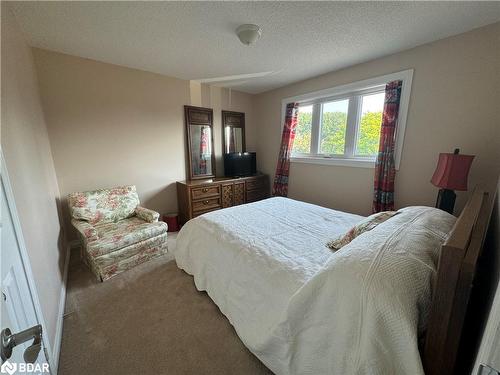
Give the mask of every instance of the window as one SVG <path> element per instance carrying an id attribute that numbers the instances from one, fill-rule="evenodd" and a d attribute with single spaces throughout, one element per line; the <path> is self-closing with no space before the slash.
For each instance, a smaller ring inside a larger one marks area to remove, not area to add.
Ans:
<path id="1" fill-rule="evenodd" d="M 333 99 L 319 99 L 314 104 L 306 103 L 299 105 L 298 122 L 292 155 L 298 156 L 336 157 L 349 158 L 374 159 L 378 151 L 380 133 L 385 93 L 385 86 L 372 89 L 367 93 L 359 92 L 349 93 L 341 97 Z M 312 141 L 317 137 L 317 142 Z"/>
<path id="2" fill-rule="evenodd" d="M 288 103 L 294 101 L 299 102 L 298 121 L 292 154 L 291 162 L 300 162 L 368 167 L 373 167 L 378 152 L 386 83 L 395 80 L 403 80 L 403 86 L 399 114 L 396 147 L 396 168 L 399 168 L 399 161 L 401 155 L 412 74 L 412 70 L 402 72 L 355 83 L 283 100 L 283 107 Z"/>

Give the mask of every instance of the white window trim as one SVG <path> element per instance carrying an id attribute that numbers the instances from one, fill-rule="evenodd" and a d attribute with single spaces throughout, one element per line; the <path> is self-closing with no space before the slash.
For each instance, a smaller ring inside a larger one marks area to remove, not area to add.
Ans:
<path id="1" fill-rule="evenodd" d="M 396 130 L 395 165 L 396 170 L 399 169 L 403 147 L 412 82 L 413 74 L 413 69 L 406 70 L 381 76 L 355 82 L 343 85 L 308 93 L 282 99 L 282 103 L 281 130 L 283 130 L 286 112 L 286 107 L 287 103 L 296 102 L 303 104 L 321 99 L 323 100 L 338 97 L 350 93 L 358 91 L 364 91 L 379 87 L 391 81 L 402 80 L 402 91 L 400 101 L 397 132 Z M 303 154 L 301 155 L 297 154 L 291 157 L 291 162 L 315 164 L 345 166 L 372 168 L 376 165 L 374 158 L 361 158 L 363 157 L 349 158 L 343 157 L 342 155 L 329 157 L 318 155 Z"/>

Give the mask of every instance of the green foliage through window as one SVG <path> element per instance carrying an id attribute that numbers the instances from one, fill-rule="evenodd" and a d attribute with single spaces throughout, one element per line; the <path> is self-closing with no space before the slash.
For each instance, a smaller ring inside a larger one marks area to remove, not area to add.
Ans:
<path id="1" fill-rule="evenodd" d="M 347 123 L 347 112 L 324 112 L 322 118 L 320 145 L 320 153 L 325 154 L 332 154 L 343 155 L 345 147 L 345 139 Z"/>
<path id="2" fill-rule="evenodd" d="M 356 154 L 360 156 L 370 156 L 378 154 L 381 125 L 382 119 L 382 112 L 367 112 L 362 115 L 360 123 L 357 144 Z"/>
<path id="3" fill-rule="evenodd" d="M 299 153 L 310 153 L 311 136 L 312 114 L 311 112 L 298 112 L 298 122 L 296 130 L 296 134 L 293 146 L 293 151 Z"/>
<path id="4" fill-rule="evenodd" d="M 322 117 L 322 124 L 320 144 L 320 149 L 323 154 L 344 154 L 347 117 L 347 114 L 343 112 L 325 112 Z M 357 142 L 356 155 L 361 156 L 372 156 L 377 154 L 379 146 L 380 131 L 382 118 L 382 111 L 377 112 L 365 112 L 361 117 Z M 310 153 L 311 137 L 312 112 L 299 112 L 295 141 L 294 139 L 293 151 L 299 153 Z"/>

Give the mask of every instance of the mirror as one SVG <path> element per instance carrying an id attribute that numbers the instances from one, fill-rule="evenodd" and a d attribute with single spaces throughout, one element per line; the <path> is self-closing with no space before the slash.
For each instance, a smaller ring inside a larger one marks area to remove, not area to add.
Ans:
<path id="1" fill-rule="evenodd" d="M 212 109 L 189 106 L 185 106 L 185 120 L 187 133 L 188 171 L 188 175 L 189 179 L 198 179 L 215 177 L 215 158 L 213 144 L 213 113 Z"/>
<path id="2" fill-rule="evenodd" d="M 225 137 L 224 142 L 225 146 L 224 153 L 244 152 L 243 148 L 242 139 L 243 138 L 242 133 L 243 133 L 241 128 L 232 127 L 227 125 L 225 128 Z"/>
<path id="3" fill-rule="evenodd" d="M 191 155 L 190 153 L 191 160 L 192 172 L 194 176 L 203 176 L 212 174 L 211 155 L 211 142 L 209 141 L 211 138 L 211 128 L 208 126 L 190 125 L 191 143 Z"/>
<path id="4" fill-rule="evenodd" d="M 226 111 L 222 111 L 223 145 L 223 153 L 246 152 L 245 139 L 245 113 Z"/>

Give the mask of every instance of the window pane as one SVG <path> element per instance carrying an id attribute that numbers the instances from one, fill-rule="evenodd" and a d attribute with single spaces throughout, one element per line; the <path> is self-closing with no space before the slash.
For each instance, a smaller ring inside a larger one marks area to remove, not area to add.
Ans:
<path id="1" fill-rule="evenodd" d="M 347 123 L 347 116 L 349 103 L 349 99 L 348 99 L 325 103 L 322 106 L 321 128 L 320 141 L 320 153 L 325 154 L 344 154 L 346 129 Z"/>
<path id="2" fill-rule="evenodd" d="M 310 153 L 311 137 L 311 131 L 313 106 L 309 105 L 307 106 L 299 106 L 298 115 L 298 121 L 296 131 L 295 139 L 293 145 L 293 153 Z"/>
<path id="3" fill-rule="evenodd" d="M 383 92 L 367 95 L 362 97 L 361 117 L 359 126 L 357 143 L 356 146 L 356 155 L 361 156 L 373 156 L 378 154 L 380 134 L 385 93 Z"/>

